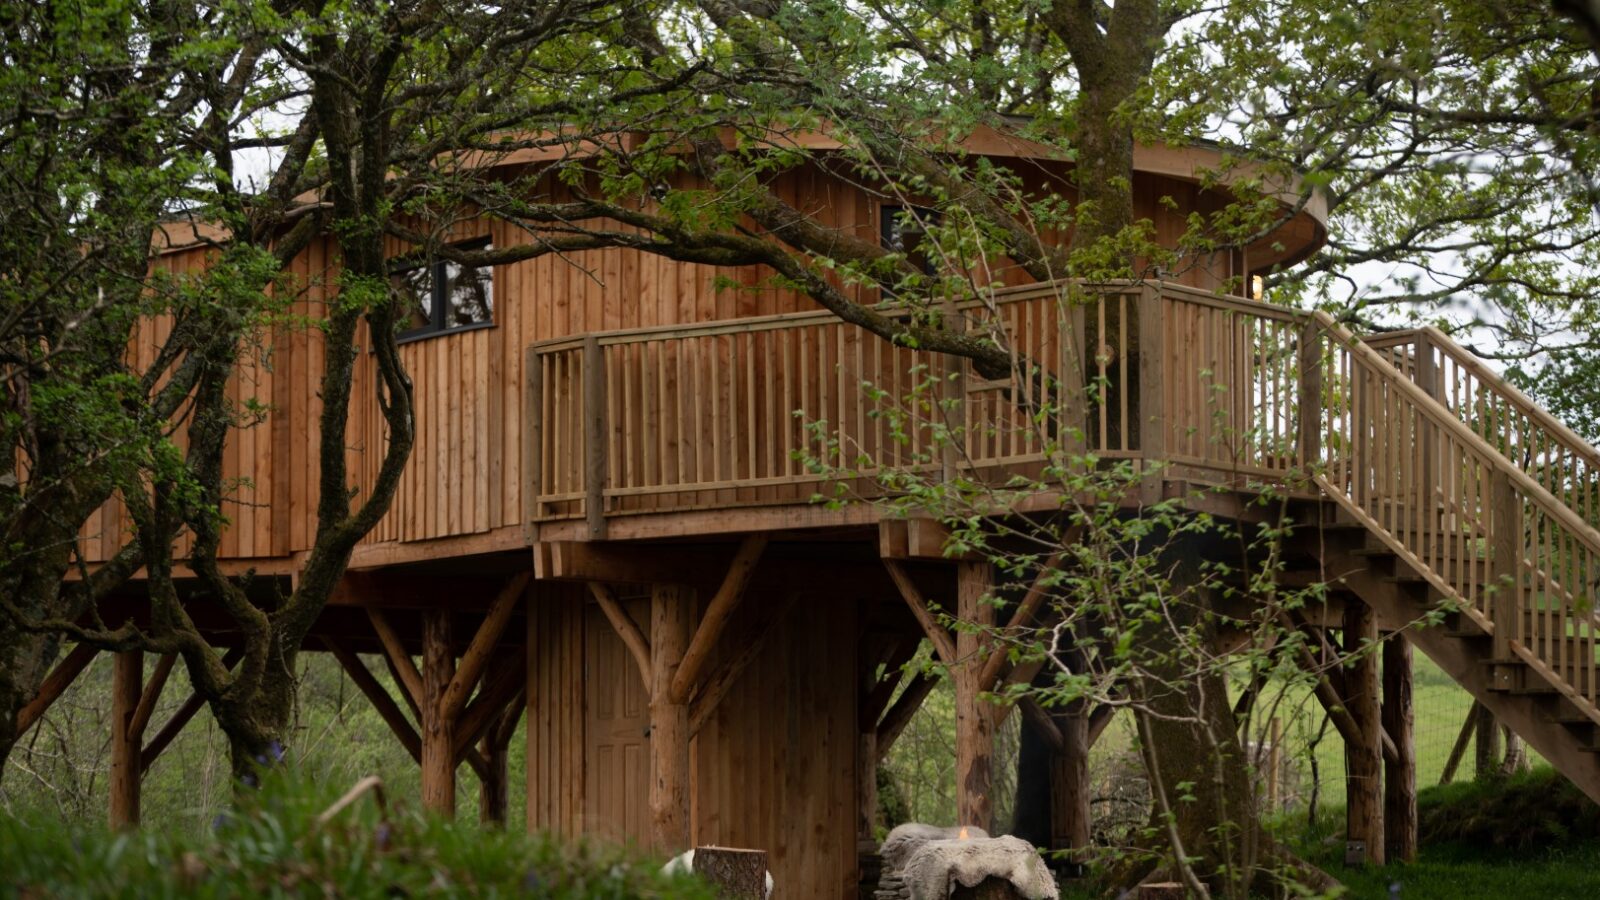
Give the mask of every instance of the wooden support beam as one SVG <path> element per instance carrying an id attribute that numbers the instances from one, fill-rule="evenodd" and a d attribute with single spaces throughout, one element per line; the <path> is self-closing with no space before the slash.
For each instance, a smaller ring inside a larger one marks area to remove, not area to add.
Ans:
<path id="1" fill-rule="evenodd" d="M 1049 595 L 1050 589 L 1047 584 L 1063 558 L 1063 554 L 1059 552 L 1049 557 L 1041 566 L 1038 573 L 1006 625 L 1005 634 L 1010 637 L 1031 626 L 1040 608 Z M 1007 665 L 1007 654 L 1001 650 L 991 654 L 985 662 L 979 681 L 984 687 L 988 691 L 1002 675 Z"/>
<path id="2" fill-rule="evenodd" d="M 937 683 L 937 678 L 925 673 L 919 673 L 910 679 L 899 697 L 885 714 L 879 725 L 876 740 L 877 751 L 880 761 L 885 757 L 921 705 Z"/>
<path id="3" fill-rule="evenodd" d="M 47 712 L 49 708 L 75 680 L 99 652 L 96 648 L 82 643 L 76 645 L 52 670 L 41 683 L 37 695 L 18 711 L 16 727 L 18 740 Z"/>
<path id="4" fill-rule="evenodd" d="M 150 765 L 158 758 L 188 723 L 205 705 L 205 698 L 197 693 L 192 693 L 188 699 L 179 707 L 151 740 L 144 744 L 140 752 L 140 768 L 141 774 L 149 769 Z M 243 647 L 234 647 L 225 652 L 222 661 L 223 667 L 230 671 L 243 656 Z"/>
<path id="5" fill-rule="evenodd" d="M 129 726 L 129 733 L 133 740 L 141 741 L 178 656 L 174 653 L 168 653 L 161 656 L 154 672 L 145 685 Z"/>
<path id="6" fill-rule="evenodd" d="M 858 642 L 856 657 L 858 670 L 858 707 L 855 764 L 857 846 L 863 852 L 872 852 L 875 844 L 878 803 L 877 778 L 878 774 L 877 731 L 878 708 L 875 697 L 882 692 L 883 683 L 888 682 L 892 688 L 901 674 L 892 667 L 880 680 L 877 670 L 880 664 L 893 660 L 898 648 L 892 643 L 887 648 L 875 644 L 870 632 L 864 632 Z M 904 646 L 911 641 L 899 641 Z"/>
<path id="7" fill-rule="evenodd" d="M 510 700 L 526 689 L 526 654 L 517 654 L 515 659 L 509 659 L 484 686 L 477 696 L 455 723 L 455 752 L 460 759 L 492 729 Z"/>
<path id="8" fill-rule="evenodd" d="M 608 469 L 607 465 L 609 434 L 607 419 L 606 373 L 604 352 L 596 335 L 590 334 L 584 338 L 582 353 L 582 376 L 584 417 L 585 497 L 585 514 L 588 537 L 592 540 L 602 540 L 606 534 L 604 499 Z"/>
<path id="9" fill-rule="evenodd" d="M 347 645 L 335 637 L 329 636 L 323 638 L 323 642 L 355 685 L 367 698 L 402 746 L 417 764 L 421 762 L 421 738 L 388 691 L 371 673 L 356 653 L 350 650 Z"/>
<path id="10" fill-rule="evenodd" d="M 456 756 L 454 744 L 454 719 L 441 716 L 443 697 L 455 673 L 455 660 L 449 609 L 425 610 L 422 615 L 423 650 L 421 720 L 421 791 L 423 809 L 437 815 L 453 819 L 456 809 Z"/>
<path id="11" fill-rule="evenodd" d="M 957 564 L 957 618 L 964 626 L 957 633 L 951 668 L 955 692 L 956 722 L 956 792 L 958 824 L 979 826 L 987 831 L 992 828 L 992 761 L 994 749 L 994 719 L 982 698 L 985 688 L 979 681 L 988 630 L 993 625 L 994 608 L 983 601 L 993 584 L 992 566 L 986 562 L 962 562 Z"/>
<path id="12" fill-rule="evenodd" d="M 1087 737 L 1089 745 L 1092 748 L 1113 719 L 1120 706 L 1103 703 L 1096 706 L 1089 714 L 1087 720 Z"/>
<path id="13" fill-rule="evenodd" d="M 688 846 L 690 835 L 689 811 L 690 739 L 688 705 L 673 701 L 671 686 L 689 642 L 691 619 L 696 602 L 694 589 L 676 585 L 656 585 L 652 592 L 650 707 L 650 751 L 652 759 L 649 798 L 652 822 L 652 838 L 656 851 L 674 854 Z"/>
<path id="14" fill-rule="evenodd" d="M 940 661 L 948 665 L 954 664 L 957 658 L 957 648 L 948 631 L 938 621 L 925 597 L 900 562 L 885 559 L 884 564 L 901 595 L 932 644 Z"/>
<path id="15" fill-rule="evenodd" d="M 139 736 L 133 733 L 131 727 L 143 688 L 143 651 L 134 650 L 114 653 L 111 726 L 112 730 L 109 794 L 109 821 L 112 829 L 131 829 L 139 824 L 141 772 Z"/>
<path id="16" fill-rule="evenodd" d="M 1051 755 L 1049 769 L 1052 849 L 1074 851 L 1074 861 L 1084 862 L 1082 854 L 1090 847 L 1092 826 L 1088 761 L 1091 743 L 1089 739 L 1089 720 L 1080 701 L 1057 719 L 1064 748 Z"/>
<path id="17" fill-rule="evenodd" d="M 414 711 L 420 715 L 425 693 L 422 676 L 400 638 L 384 614 L 378 608 L 368 607 L 367 613 L 395 676 L 408 695 Z"/>
<path id="18" fill-rule="evenodd" d="M 744 539 L 735 555 L 721 584 L 701 619 L 677 669 L 670 687 L 673 703 L 685 704 L 698 687 L 701 676 L 716 644 L 733 613 L 744 598 L 748 584 L 768 540 L 766 534 L 756 534 Z"/>
<path id="19" fill-rule="evenodd" d="M 525 683 L 494 720 L 481 739 L 479 750 L 485 761 L 485 770 L 479 778 L 480 800 L 480 823 L 491 828 L 504 828 L 507 818 L 509 796 L 508 747 L 525 706 Z M 519 675 L 525 666 L 516 667 Z"/>
<path id="20" fill-rule="evenodd" d="M 1383 697 L 1382 716 L 1386 732 L 1393 737 L 1397 749 L 1396 760 L 1384 762 L 1384 826 L 1386 838 L 1386 859 L 1391 862 L 1414 862 L 1418 844 L 1418 819 L 1411 646 L 1401 634 L 1394 634 L 1383 643 Z"/>
<path id="21" fill-rule="evenodd" d="M 459 716 L 476 686 L 517 605 L 524 597 L 531 575 L 526 572 L 513 577 L 498 593 L 488 613 L 473 637 L 440 701 L 439 715 L 453 720 Z"/>
<path id="22" fill-rule="evenodd" d="M 896 642 L 883 662 L 885 670 L 884 675 L 870 687 L 861 699 L 858 718 L 862 729 L 876 730 L 877 724 L 893 698 L 894 694 L 906 677 L 902 671 L 905 665 L 914 657 L 920 642 L 907 639 Z M 868 668 L 866 678 L 876 676 L 876 664 Z"/>
<path id="23" fill-rule="evenodd" d="M 1365 603 L 1353 600 L 1346 603 L 1344 612 L 1343 649 L 1350 663 L 1346 671 L 1347 696 L 1344 702 L 1358 739 L 1345 744 L 1346 766 L 1348 859 L 1358 851 L 1355 845 L 1359 841 L 1366 862 L 1382 866 L 1385 860 L 1385 840 L 1382 780 L 1383 755 L 1381 741 L 1380 686 L 1377 621 L 1374 612 Z"/>
<path id="24" fill-rule="evenodd" d="M 1481 781 L 1496 777 L 1500 773 L 1502 748 L 1500 725 L 1493 714 L 1485 709 L 1480 711 L 1475 724 L 1475 779 Z"/>
<path id="25" fill-rule="evenodd" d="M 1064 752 L 1066 748 L 1065 737 L 1049 712 L 1043 708 L 1033 696 L 1023 696 L 1018 703 L 1029 727 L 1046 743 L 1053 755 Z"/>
<path id="26" fill-rule="evenodd" d="M 767 644 L 770 636 L 778 630 L 799 598 L 799 592 L 791 591 L 781 595 L 777 602 L 763 606 L 758 620 L 739 642 L 737 651 L 726 659 L 705 682 L 703 686 L 690 702 L 690 735 L 696 734 L 715 711 L 746 668 L 757 659 Z"/>
<path id="27" fill-rule="evenodd" d="M 651 649 L 650 642 L 607 585 L 590 581 L 586 586 L 632 656 L 639 670 L 642 682 L 648 685 L 652 676 Z"/>

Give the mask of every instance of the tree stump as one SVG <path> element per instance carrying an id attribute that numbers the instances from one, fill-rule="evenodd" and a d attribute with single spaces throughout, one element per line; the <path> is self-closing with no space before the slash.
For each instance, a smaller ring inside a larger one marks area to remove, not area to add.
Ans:
<path id="1" fill-rule="evenodd" d="M 954 900 L 1023 900 L 1023 895 L 1016 890 L 1010 882 L 1000 878 L 990 877 L 971 887 L 958 885 L 949 896 Z"/>
<path id="2" fill-rule="evenodd" d="M 767 851 L 706 846 L 695 848 L 693 867 L 695 873 L 716 888 L 718 896 L 724 900 L 762 900 L 766 897 Z"/>

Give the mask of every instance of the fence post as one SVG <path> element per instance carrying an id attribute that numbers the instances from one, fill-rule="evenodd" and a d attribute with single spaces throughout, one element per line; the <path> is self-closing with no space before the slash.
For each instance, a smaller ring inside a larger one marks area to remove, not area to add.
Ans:
<path id="1" fill-rule="evenodd" d="M 585 336 L 583 347 L 583 389 L 585 441 L 585 510 L 589 540 L 605 539 L 606 531 L 604 499 L 607 477 L 607 430 L 606 379 L 604 353 L 596 335 Z"/>
<path id="2" fill-rule="evenodd" d="M 1167 421 L 1164 406 L 1164 325 L 1165 305 L 1159 286 L 1143 285 L 1138 301 L 1139 332 L 1138 433 L 1140 453 L 1146 467 L 1162 462 L 1166 454 Z M 1141 503 L 1148 504 L 1160 502 L 1163 492 L 1163 479 L 1159 474 L 1154 477 L 1147 476 L 1141 485 Z"/>
<path id="3" fill-rule="evenodd" d="M 537 348 L 529 346 L 525 354 L 524 387 L 523 405 L 525 428 L 522 438 L 523 493 L 522 506 L 526 538 L 531 542 L 537 538 L 538 522 L 541 511 L 539 497 L 542 490 L 543 410 L 543 361 Z"/>
<path id="4" fill-rule="evenodd" d="M 1435 458 L 1439 444 L 1438 431 L 1424 416 L 1419 415 L 1417 419 L 1417 439 L 1420 445 L 1422 461 L 1420 477 L 1417 481 L 1418 507 L 1429 515 L 1435 510 L 1439 491 L 1435 476 L 1439 469 Z M 1414 346 L 1413 378 L 1415 382 L 1428 396 L 1436 401 L 1441 400 L 1432 340 L 1424 330 L 1418 330 Z"/>
<path id="5" fill-rule="evenodd" d="M 1322 458 L 1322 426 L 1323 354 L 1318 324 L 1313 317 L 1307 317 L 1301 333 L 1299 349 L 1299 371 L 1297 403 L 1300 459 L 1301 466 L 1309 477 L 1311 468 Z"/>
<path id="6" fill-rule="evenodd" d="M 1522 526 L 1520 501 L 1508 475 L 1497 467 L 1490 475 L 1491 529 L 1490 561 L 1492 578 L 1485 582 L 1494 586 L 1489 615 L 1495 627 L 1493 639 L 1493 658 L 1499 662 L 1511 659 L 1510 643 L 1519 622 L 1519 604 L 1521 576 L 1519 563 Z"/>

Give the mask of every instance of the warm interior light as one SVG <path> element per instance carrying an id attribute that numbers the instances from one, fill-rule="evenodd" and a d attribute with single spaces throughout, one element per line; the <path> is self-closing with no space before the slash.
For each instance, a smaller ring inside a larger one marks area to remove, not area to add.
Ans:
<path id="1" fill-rule="evenodd" d="M 958 835 L 958 839 L 965 840 L 969 839 L 969 832 L 967 827 L 963 826 L 960 830 Z"/>
<path id="2" fill-rule="evenodd" d="M 1254 275 L 1251 280 L 1251 299 L 1262 299 L 1264 291 L 1264 282 L 1263 277 L 1259 275 Z"/>

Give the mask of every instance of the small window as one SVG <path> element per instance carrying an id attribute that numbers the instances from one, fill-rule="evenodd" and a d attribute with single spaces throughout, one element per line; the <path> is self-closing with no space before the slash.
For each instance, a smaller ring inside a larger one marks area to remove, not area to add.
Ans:
<path id="1" fill-rule="evenodd" d="M 906 255 L 911 264 L 925 274 L 931 275 L 935 268 L 933 259 L 926 254 L 923 247 L 928 230 L 939 223 L 939 215 L 937 211 L 923 207 L 890 205 L 881 205 L 880 210 L 880 243 L 885 249 Z"/>
<path id="2" fill-rule="evenodd" d="M 487 266 L 470 266 L 444 260 L 438 260 L 395 273 L 391 278 L 407 309 L 399 324 L 401 340 L 410 340 L 438 334 L 493 325 L 493 269 Z M 490 241 L 484 240 L 456 246 L 462 249 L 477 250 L 493 249 Z"/>

